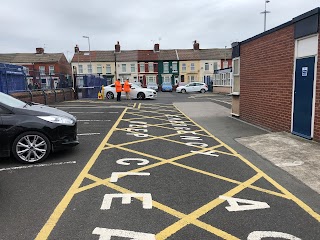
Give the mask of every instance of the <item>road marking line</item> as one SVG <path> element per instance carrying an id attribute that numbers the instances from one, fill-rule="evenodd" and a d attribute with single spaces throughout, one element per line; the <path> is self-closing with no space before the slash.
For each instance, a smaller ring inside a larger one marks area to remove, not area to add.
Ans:
<path id="1" fill-rule="evenodd" d="M 262 173 L 264 178 L 268 180 L 270 183 L 287 196 L 287 197 L 293 201 L 310 215 L 318 221 L 320 222 L 320 214 L 316 213 L 313 209 L 306 204 L 295 196 L 290 192 L 279 184 L 260 169 L 253 164 L 248 160 L 238 153 L 232 148 L 223 142 L 201 126 L 186 115 L 178 108 L 176 107 L 178 111 L 180 111 L 187 118 L 197 126 L 202 129 L 210 136 L 216 140 L 220 143 L 237 157 L 257 172 Z"/>
<path id="2" fill-rule="evenodd" d="M 96 135 L 100 135 L 100 133 L 83 133 L 81 134 L 76 134 L 79 136 L 85 136 Z"/>
<path id="3" fill-rule="evenodd" d="M 55 166 L 69 164 L 74 164 L 77 162 L 75 161 L 69 161 L 67 162 L 54 163 L 42 164 L 37 164 L 25 166 L 14 167 L 6 168 L 2 168 L 1 167 L 0 172 L 3 171 L 8 171 L 24 169 L 31 168 L 40 167 L 44 167 Z"/>
<path id="4" fill-rule="evenodd" d="M 57 206 L 47 221 L 38 234 L 35 240 L 40 240 L 47 239 L 57 223 L 67 207 L 71 201 L 77 190 L 80 186 L 83 180 L 88 173 L 99 156 L 102 150 L 111 136 L 114 130 L 120 122 L 127 110 L 126 107 L 115 123 L 108 133 L 102 141 L 99 146 L 95 151 L 86 165 L 78 176 L 61 201 Z"/>
<path id="5" fill-rule="evenodd" d="M 71 114 L 101 114 L 106 113 L 108 112 L 68 112 Z"/>
<path id="6" fill-rule="evenodd" d="M 107 121 L 108 122 L 112 120 L 77 120 L 77 122 L 102 122 Z"/>
<path id="7" fill-rule="evenodd" d="M 226 239 L 237 240 L 239 239 L 219 229 L 207 224 L 200 221 L 200 220 L 197 219 L 190 222 L 187 224 L 193 224 L 205 230 L 218 236 L 224 236 L 225 238 Z M 169 207 L 158 202 L 154 200 L 152 200 L 152 206 L 158 209 L 171 215 L 181 219 L 185 219 L 188 215 L 187 215 Z M 115 190 L 122 193 L 134 193 L 134 192 L 109 182 L 103 182 L 105 186 Z M 88 173 L 87 178 L 98 182 L 103 180 Z M 141 198 L 136 198 L 141 202 Z M 159 239 L 165 239 L 163 238 L 156 238 Z"/>
<path id="8" fill-rule="evenodd" d="M 166 239 L 184 227 L 213 209 L 218 206 L 222 203 L 226 201 L 218 197 L 212 201 L 201 207 L 175 223 L 165 229 L 156 235 L 156 238 L 161 239 Z M 262 173 L 259 173 L 254 176 L 248 180 L 239 185 L 225 193 L 220 195 L 231 197 L 235 195 L 245 189 L 250 185 L 255 182 L 262 177 Z M 216 235 L 224 238 L 225 239 L 237 239 L 239 238 L 229 236 L 228 238 L 225 238 L 225 232 L 224 232 L 220 230 L 215 233 Z"/>
<path id="9" fill-rule="evenodd" d="M 210 99 L 210 100 L 224 103 L 230 105 L 232 104 L 229 102 L 218 100 L 214 99 Z"/>

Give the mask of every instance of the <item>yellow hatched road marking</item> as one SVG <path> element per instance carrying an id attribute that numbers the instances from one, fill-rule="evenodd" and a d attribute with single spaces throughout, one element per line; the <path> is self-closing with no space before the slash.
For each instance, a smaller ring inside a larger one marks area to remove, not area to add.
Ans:
<path id="1" fill-rule="evenodd" d="M 53 229 L 63 213 L 69 204 L 75 194 L 77 190 L 80 186 L 85 176 L 90 170 L 100 154 L 105 145 L 111 136 L 113 132 L 113 131 L 120 122 L 127 110 L 127 108 L 126 107 L 120 116 L 98 147 L 86 165 L 76 179 L 70 188 L 61 201 L 57 206 L 54 211 L 49 218 L 46 223 L 38 234 L 35 240 L 42 240 L 47 239 Z"/>
<path id="2" fill-rule="evenodd" d="M 176 107 L 178 111 L 182 113 L 183 115 L 197 126 L 205 131 L 206 133 L 219 142 L 237 157 L 257 172 L 262 173 L 264 178 L 266 179 L 274 186 L 287 196 L 287 197 L 293 201 L 310 215 L 314 218 L 319 222 L 320 222 L 320 214 L 317 213 L 306 204 L 295 196 L 290 192 L 279 184 L 265 173 L 253 164 L 248 160 L 238 153 L 232 148 L 213 135 L 194 121 L 189 117 L 183 113 L 180 109 Z"/>
<path id="3" fill-rule="evenodd" d="M 204 223 L 197 219 L 193 219 L 189 217 L 190 215 L 191 214 L 187 215 L 169 207 L 158 202 L 154 200 L 152 200 L 152 206 L 162 211 L 178 218 L 183 219 L 183 227 L 181 224 L 180 229 L 189 224 L 193 224 L 209 232 L 218 236 L 223 237 L 226 239 L 234 240 L 238 240 L 239 239 L 235 237 L 230 234 L 223 231 L 219 229 L 205 223 Z M 104 182 L 103 186 L 104 185 L 119 192 L 124 193 L 133 193 L 133 192 L 129 190 L 109 182 Z M 88 174 L 87 177 L 88 178 L 94 181 L 104 181 L 92 175 Z M 156 239 L 166 239 L 161 236 L 156 235 Z M 137 199 L 141 201 L 140 197 L 135 199 Z M 222 202 L 226 200 L 221 200 Z"/>

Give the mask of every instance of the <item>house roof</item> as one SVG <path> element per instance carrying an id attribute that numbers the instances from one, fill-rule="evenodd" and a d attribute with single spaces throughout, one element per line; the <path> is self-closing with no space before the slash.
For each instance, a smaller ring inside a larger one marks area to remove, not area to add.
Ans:
<path id="1" fill-rule="evenodd" d="M 91 62 L 115 62 L 115 54 L 117 62 L 143 61 L 147 62 L 149 61 L 153 61 L 170 60 L 174 61 L 179 60 L 218 60 L 226 58 L 231 60 L 232 51 L 231 47 L 224 49 L 202 49 L 198 50 L 188 49 L 182 49 L 174 50 L 176 49 L 166 50 L 160 50 L 159 52 L 155 52 L 152 50 L 126 50 L 116 53 L 113 51 L 91 51 Z M 90 62 L 90 56 L 88 51 L 80 51 L 79 53 L 75 53 L 73 57 L 72 62 Z"/>
<path id="2" fill-rule="evenodd" d="M 116 56 L 116 60 L 120 62 L 124 62 L 137 61 L 138 57 L 138 50 L 128 50 L 126 51 L 122 51 L 118 53 L 116 53 L 113 51 L 90 51 L 90 55 L 89 56 L 89 51 L 80 51 L 79 53 L 75 53 L 73 57 L 71 62 L 91 62 L 89 61 L 96 62 L 114 62 Z M 91 60 L 90 57 L 91 54 Z"/>
<path id="3" fill-rule="evenodd" d="M 62 53 L 45 53 L 41 54 L 31 53 L 15 53 L 11 54 L 0 54 L 0 62 L 19 63 L 24 63 L 51 62 L 58 62 L 64 54 Z"/>
<path id="4" fill-rule="evenodd" d="M 178 49 L 179 60 L 218 60 L 226 58 L 227 59 L 231 59 L 232 57 L 232 48 L 228 48 L 224 49 L 202 49 L 198 50 L 188 49 Z"/>

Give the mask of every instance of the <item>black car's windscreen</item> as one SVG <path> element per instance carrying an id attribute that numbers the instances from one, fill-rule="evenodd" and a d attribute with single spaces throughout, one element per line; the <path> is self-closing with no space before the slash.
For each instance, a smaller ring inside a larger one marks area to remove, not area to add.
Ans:
<path id="1" fill-rule="evenodd" d="M 6 94 L 0 92 L 0 102 L 8 106 L 16 108 L 20 108 L 25 106 L 26 104 L 26 103 L 21 101 Z"/>

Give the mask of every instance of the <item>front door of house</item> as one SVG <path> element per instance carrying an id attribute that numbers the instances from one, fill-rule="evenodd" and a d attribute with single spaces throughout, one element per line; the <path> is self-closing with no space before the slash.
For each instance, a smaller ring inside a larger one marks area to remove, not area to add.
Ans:
<path id="1" fill-rule="evenodd" d="M 315 56 L 296 60 L 295 81 L 294 92 L 293 119 L 293 133 L 297 135 L 301 136 L 305 138 L 311 139 L 312 135 L 312 126 L 313 104 L 314 82 L 315 60 Z"/>

